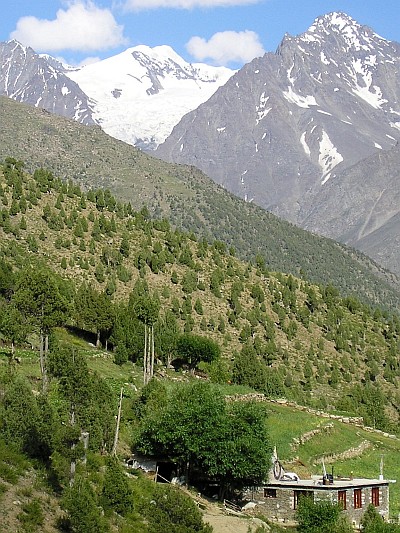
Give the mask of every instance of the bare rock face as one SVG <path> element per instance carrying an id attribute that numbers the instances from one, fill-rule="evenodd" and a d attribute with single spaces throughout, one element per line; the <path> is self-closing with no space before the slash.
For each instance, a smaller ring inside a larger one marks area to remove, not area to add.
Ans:
<path id="1" fill-rule="evenodd" d="M 14 99 L 14 100 L 42 108 L 50 112 L 74 119 L 81 123 L 89 125 L 95 123 L 92 117 L 92 102 L 80 88 L 77 84 L 65 75 L 65 67 L 53 58 L 39 56 L 31 48 L 23 46 L 16 41 L 0 43 L 0 94 Z"/>
<path id="2" fill-rule="evenodd" d="M 397 143 L 400 137 L 400 44 L 386 40 L 343 13 L 332 13 L 318 18 L 306 32 L 296 37 L 286 35 L 276 53 L 268 53 L 246 65 L 238 72 L 205 103 L 184 117 L 156 152 L 158 156 L 169 161 L 195 165 L 236 195 L 253 202 L 298 225 L 359 248 L 382 264 L 400 273 L 400 250 L 390 248 L 392 235 L 399 233 L 399 187 L 398 170 L 400 161 Z"/>

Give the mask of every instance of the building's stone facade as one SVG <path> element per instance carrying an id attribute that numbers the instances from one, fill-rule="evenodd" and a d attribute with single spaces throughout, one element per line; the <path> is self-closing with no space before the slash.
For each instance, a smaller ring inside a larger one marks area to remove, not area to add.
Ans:
<path id="1" fill-rule="evenodd" d="M 322 480 L 313 479 L 309 480 L 287 481 L 276 481 L 260 487 L 249 488 L 244 497 L 256 503 L 258 509 L 272 520 L 283 522 L 289 522 L 294 521 L 298 500 L 301 495 L 308 495 L 316 501 L 328 500 L 334 503 L 340 502 L 354 527 L 359 527 L 363 515 L 369 504 L 373 504 L 384 519 L 389 519 L 389 481 L 381 480 L 358 479 L 350 480 L 336 480 L 331 484 L 323 484 Z"/>

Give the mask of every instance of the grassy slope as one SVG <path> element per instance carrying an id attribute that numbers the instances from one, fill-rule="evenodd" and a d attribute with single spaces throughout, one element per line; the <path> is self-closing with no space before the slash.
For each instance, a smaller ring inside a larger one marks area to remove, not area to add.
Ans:
<path id="1" fill-rule="evenodd" d="M 345 294 L 355 293 L 365 301 L 391 308 L 400 307 L 399 282 L 395 276 L 385 271 L 363 255 L 327 239 L 315 236 L 279 219 L 258 207 L 235 198 L 193 167 L 171 165 L 156 159 L 106 135 L 97 127 L 86 127 L 40 110 L 17 103 L 5 97 L 0 97 L 0 111 L 2 118 L 0 130 L 0 158 L 10 156 L 24 160 L 30 170 L 42 165 L 50 169 L 59 177 L 76 180 L 85 187 L 107 187 L 118 197 L 130 202 L 137 209 L 146 204 L 156 216 L 165 216 L 176 226 L 209 237 L 221 240 L 234 247 L 242 258 L 253 259 L 258 254 L 264 257 L 267 265 L 272 270 L 290 272 L 297 275 L 301 272 L 311 281 L 334 284 Z"/>
<path id="2" fill-rule="evenodd" d="M 395 460 L 400 450 L 397 441 L 354 427 L 335 422 L 333 431 L 325 436 L 320 435 L 294 451 L 287 445 L 293 437 L 297 437 L 327 420 L 304 412 L 271 404 L 270 429 L 273 442 L 277 443 L 279 452 L 284 462 L 300 456 L 302 472 L 306 474 L 319 471 L 319 467 L 314 465 L 322 455 L 341 452 L 366 440 L 372 444 L 359 458 L 336 462 L 335 472 L 345 475 L 352 470 L 358 475 L 375 477 L 378 472 L 380 455 L 385 454 L 385 475 L 396 480 L 400 471 Z M 319 383 L 317 363 L 324 359 L 327 363 L 341 362 L 346 355 L 356 364 L 352 379 L 359 382 L 369 366 L 366 355 L 369 351 L 383 367 L 388 347 L 385 340 L 386 326 L 359 312 L 352 313 L 340 304 L 344 314 L 341 321 L 359 332 L 351 352 L 338 352 L 325 334 L 326 308 L 320 301 L 321 307 L 312 318 L 310 327 L 306 328 L 301 325 L 295 313 L 289 313 L 290 320 L 298 322 L 298 332 L 294 339 L 290 339 L 279 325 L 275 327 L 277 343 L 280 347 L 273 368 L 291 370 L 295 383 L 304 378 L 302 366 L 307 359 L 307 353 L 312 343 L 316 346 L 321 339 L 325 342 L 322 351 L 311 358 L 314 375 L 312 379 L 313 394 L 323 397 L 340 396 L 346 385 L 341 381 L 337 389 L 327 387 L 327 381 Z M 20 231 L 19 239 L 15 239 L 13 235 L 1 233 L 3 243 L 11 243 L 10 250 L 16 245 L 21 248 L 21 256 L 27 253 L 27 235 L 33 233 L 37 238 L 39 249 L 32 257 L 44 257 L 55 268 L 76 280 L 93 280 L 94 268 L 81 269 L 76 262 L 64 271 L 59 267 L 62 256 L 69 258 L 78 252 L 79 240 L 69 248 L 55 248 L 56 232 L 52 233 L 42 219 L 43 204 L 55 202 L 57 194 L 43 195 L 37 207 L 28 208 L 26 216 L 28 229 Z M 98 352 L 81 340 L 72 337 L 64 331 L 59 331 L 68 343 L 73 343 L 87 355 L 91 368 L 98 371 L 112 385 L 116 402 L 121 385 L 127 388 L 124 409 L 129 410 L 129 398 L 141 381 L 141 370 L 129 364 L 119 367 L 112 363 L 112 355 Z M 234 269 L 242 272 L 245 289 L 241 302 L 245 310 L 249 311 L 253 301 L 248 294 L 251 283 L 261 283 L 265 291 L 267 312 L 275 324 L 279 323 L 276 312 L 272 310 L 272 298 L 268 289 L 270 281 L 277 285 L 279 294 L 287 277 L 271 275 L 265 279 L 255 268 L 250 268 L 234 259 Z M 134 266 L 134 255 L 144 246 L 152 247 L 157 240 L 163 242 L 163 233 L 155 230 L 144 236 L 136 227 L 131 233 L 132 255 L 127 265 L 134 275 L 132 281 L 127 284 L 119 283 L 116 298 L 128 295 L 139 272 Z M 171 283 L 171 270 L 177 268 L 180 279 L 187 270 L 186 266 L 175 264 L 166 266 L 165 271 L 156 275 L 147 270 L 147 279 L 152 289 L 156 287 L 161 291 L 166 285 L 171 295 L 162 297 L 163 308 L 168 308 L 175 293 L 182 300 L 184 296 L 180 286 Z M 223 285 L 223 298 L 217 298 L 208 291 L 195 290 L 192 296 L 193 302 L 197 296 L 203 299 L 207 320 L 229 310 L 228 299 L 230 286 L 236 278 L 232 277 Z M 22 353 L 22 363 L 17 370 L 30 378 L 34 385 L 39 374 L 37 354 L 27 351 Z M 239 328 L 228 326 L 229 338 L 222 339 L 216 331 L 206 333 L 225 343 L 223 349 L 224 355 L 231 356 L 234 348 L 240 347 Z M 210 274 L 216 267 L 209 253 L 202 265 L 202 276 L 209 285 Z M 392 513 L 400 511 L 398 490 L 394 485 L 392 493 Z M 298 305 L 304 304 L 306 283 L 301 282 L 297 294 Z M 126 425 L 121 432 L 123 438 L 122 451 L 128 451 L 129 429 Z M 94 254 L 95 262 L 99 260 L 103 246 L 109 241 L 109 237 L 104 237 Z M 116 222 L 122 226 L 113 237 L 112 245 L 118 247 L 124 222 Z M 66 198 L 64 208 L 67 214 L 72 210 L 75 199 Z M 187 238 L 187 242 L 196 254 L 197 243 Z M 21 215 L 12 216 L 12 224 L 20 223 Z M 396 376 L 390 395 L 396 391 L 399 382 Z M 64 229 L 63 238 L 71 237 L 70 230 Z M 222 256 L 224 269 L 230 256 Z M 240 319 L 240 326 L 247 324 L 244 314 Z M 47 238 L 42 242 L 38 237 L 42 231 Z M 195 327 L 198 332 L 200 317 L 196 317 Z M 90 253 L 86 251 L 81 254 L 89 259 Z M 0 359 L 1 364 L 6 364 L 6 356 Z M 381 372 L 377 380 L 383 384 Z M 87 210 L 95 210 L 92 204 Z"/>

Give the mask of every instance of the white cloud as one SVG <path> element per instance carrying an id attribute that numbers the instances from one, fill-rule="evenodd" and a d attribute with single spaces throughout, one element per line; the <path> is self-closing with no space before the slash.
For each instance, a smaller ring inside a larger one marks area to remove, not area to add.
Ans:
<path id="1" fill-rule="evenodd" d="M 260 2 L 262 0 L 124 0 L 124 6 L 126 10 L 147 10 L 161 8 L 175 8 L 182 9 L 203 8 L 226 7 L 255 4 Z"/>
<path id="2" fill-rule="evenodd" d="M 56 57 L 57 60 L 67 67 L 80 68 L 87 65 L 93 64 L 98 62 L 102 59 L 101 58 L 96 56 L 96 57 L 89 56 L 84 59 L 80 61 L 70 60 L 66 60 L 65 58 L 61 57 Z"/>
<path id="3" fill-rule="evenodd" d="M 186 48 L 193 57 L 200 61 L 211 59 L 216 65 L 225 65 L 231 62 L 245 63 L 250 61 L 256 57 L 262 56 L 265 52 L 259 39 L 258 34 L 252 31 L 246 30 L 241 32 L 229 31 L 219 32 L 214 34 L 208 41 L 200 37 L 196 36 L 192 37 L 186 45 Z"/>
<path id="4" fill-rule="evenodd" d="M 11 33 L 10 38 L 15 39 L 26 45 L 30 46 L 37 51 L 56 51 L 63 50 L 90 51 L 113 48 L 125 43 L 123 35 L 123 26 L 118 25 L 110 10 L 97 7 L 91 0 L 85 1 L 77 0 L 69 3 L 66 9 L 59 9 L 54 20 L 41 19 L 31 16 L 26 16 L 18 19 L 16 30 Z"/>
<path id="5" fill-rule="evenodd" d="M 79 62 L 76 66 L 81 67 L 96 63 L 100 61 L 101 60 L 100 58 L 96 56 L 96 57 L 89 56 Z"/>

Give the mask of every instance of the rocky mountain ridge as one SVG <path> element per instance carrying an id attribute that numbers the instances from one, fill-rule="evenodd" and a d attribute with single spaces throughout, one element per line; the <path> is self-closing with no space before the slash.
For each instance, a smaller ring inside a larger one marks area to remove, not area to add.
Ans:
<path id="1" fill-rule="evenodd" d="M 0 44 L 0 94 L 21 102 L 41 108 L 53 113 L 75 119 L 77 122 L 88 125 L 93 125 L 93 102 L 79 87 L 76 83 L 66 76 L 67 69 L 60 63 L 53 58 L 38 55 L 32 48 L 23 46 L 14 40 Z"/>
<path id="2" fill-rule="evenodd" d="M 318 18 L 306 32 L 296 37 L 286 35 L 275 53 L 268 53 L 246 65 L 204 104 L 184 117 L 167 140 L 156 150 L 159 156 L 169 161 L 195 165 L 234 194 L 253 202 L 298 225 L 359 248 L 388 267 L 398 269 L 398 257 L 393 261 L 386 261 L 389 250 L 370 247 L 365 240 L 348 234 L 347 229 L 335 225 L 335 219 L 340 219 L 347 226 L 362 227 L 366 221 L 364 209 L 378 201 L 374 189 L 363 186 L 365 177 L 374 182 L 373 174 L 366 168 L 367 176 L 355 177 L 357 164 L 375 155 L 383 165 L 385 151 L 395 149 L 400 136 L 400 44 L 386 40 L 343 13 L 332 13 Z M 342 193 L 343 172 L 354 172 L 353 178 L 347 178 L 354 195 L 358 190 L 357 202 L 363 207 L 356 216 L 350 201 L 343 202 Z M 390 179 L 391 194 L 399 188 L 395 172 Z M 378 227 L 383 231 L 388 217 L 380 217 Z M 398 212 L 394 201 L 389 211 L 393 216 Z M 323 210 L 323 218 L 317 218 Z"/>

